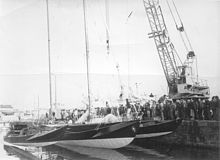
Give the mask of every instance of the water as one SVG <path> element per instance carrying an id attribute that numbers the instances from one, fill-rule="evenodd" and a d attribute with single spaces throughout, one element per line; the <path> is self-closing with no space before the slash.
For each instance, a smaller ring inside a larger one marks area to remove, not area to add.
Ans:
<path id="1" fill-rule="evenodd" d="M 7 133 L 7 129 L 1 127 L 0 132 L 1 137 L 0 142 L 1 142 L 0 149 L 1 160 L 36 160 L 40 159 L 45 160 L 100 160 L 157 160 L 218 160 L 219 155 L 217 151 L 211 150 L 183 148 L 179 148 L 168 146 L 161 146 L 153 147 L 148 144 L 148 146 L 140 146 L 132 144 L 126 147 L 119 149 L 115 150 L 105 149 L 98 149 L 82 147 L 63 148 L 62 146 L 56 146 L 54 145 L 45 147 L 41 147 L 37 148 L 31 147 L 27 148 L 23 147 L 18 148 L 16 147 L 3 146 L 3 136 Z"/>

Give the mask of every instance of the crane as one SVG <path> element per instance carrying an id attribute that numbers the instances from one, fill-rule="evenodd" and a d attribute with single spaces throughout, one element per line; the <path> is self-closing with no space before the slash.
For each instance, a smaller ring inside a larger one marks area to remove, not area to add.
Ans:
<path id="1" fill-rule="evenodd" d="M 177 19 L 176 21 L 174 15 L 171 11 L 172 16 L 175 22 L 177 30 L 179 31 L 184 44 L 187 49 L 187 53 L 186 60 L 182 62 L 175 48 L 173 43 L 171 41 L 164 18 L 161 7 L 158 0 L 143 0 L 144 5 L 146 13 L 151 29 L 151 33 L 148 34 L 149 38 L 153 38 L 155 43 L 156 47 L 160 60 L 167 82 L 169 91 L 168 93 L 170 98 L 176 99 L 183 98 L 189 98 L 197 96 L 203 98 L 209 97 L 210 92 L 206 81 L 198 79 L 198 76 L 194 78 L 193 65 L 194 61 L 196 58 L 195 54 L 189 41 L 189 39 L 185 31 L 182 21 L 180 21 L 180 24 L 177 24 Z M 177 10 L 176 11 L 179 19 L 181 20 Z M 172 10 L 167 0 L 170 11 Z M 174 6 L 176 10 L 176 7 L 173 1 Z M 185 35 L 185 40 L 183 39 Z M 186 41 L 188 43 L 188 47 L 187 45 Z"/>

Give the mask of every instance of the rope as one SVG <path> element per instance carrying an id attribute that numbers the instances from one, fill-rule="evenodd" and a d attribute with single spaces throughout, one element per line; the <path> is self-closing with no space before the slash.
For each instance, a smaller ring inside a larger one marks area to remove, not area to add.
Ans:
<path id="1" fill-rule="evenodd" d="M 172 2 L 178 17 L 180 22 L 181 22 L 182 27 L 183 27 L 183 23 L 179 13 L 175 4 L 173 0 L 172 1 Z M 187 34 L 184 28 L 184 31 L 182 32 L 184 32 L 189 45 L 191 50 L 193 51 L 193 49 Z"/>
<path id="2" fill-rule="evenodd" d="M 180 31 L 179 34 L 180 32 L 181 41 L 182 39 L 185 48 L 187 52 L 189 51 L 185 41 L 181 33 L 180 29 L 178 27 L 177 21 L 176 20 L 172 11 L 169 3 L 168 0 L 166 0 L 166 2 L 168 6 L 170 12 L 176 26 L 177 30 L 179 30 Z M 173 49 L 179 60 L 181 64 L 182 66 L 183 64 L 181 60 L 180 57 L 174 47 L 172 46 Z M 183 32 L 184 30 L 183 25 L 180 26 L 183 28 Z"/>
<path id="3" fill-rule="evenodd" d="M 182 65 L 183 65 L 182 61 L 179 56 L 175 48 L 172 46 L 173 49 L 179 60 L 181 64 Z"/>
<path id="4" fill-rule="evenodd" d="M 173 0 L 172 0 L 175 10 L 181 23 L 182 25 L 183 23 L 181 19 L 177 9 L 175 4 Z"/>
<path id="5" fill-rule="evenodd" d="M 197 56 L 195 57 L 196 61 L 196 73 L 197 83 L 199 83 L 198 80 L 198 69 Z"/>
<path id="6" fill-rule="evenodd" d="M 166 0 L 166 2 L 168 6 L 168 7 L 173 19 L 176 26 L 178 28 L 177 22 L 172 11 L 170 6 L 168 0 Z"/>
<path id="7" fill-rule="evenodd" d="M 187 34 L 186 30 L 184 28 L 184 31 L 183 31 L 187 40 L 187 41 L 189 45 L 190 50 L 193 51 L 193 49 L 190 41 Z M 182 25 L 183 23 L 181 19 L 180 15 L 175 4 L 173 0 L 172 1 L 172 2 L 176 12 L 181 23 Z M 196 57 L 196 71 L 197 83 L 198 81 L 198 68 L 197 55 Z M 184 43 L 185 48 L 186 46 L 186 44 L 183 38 L 181 33 L 180 32 L 181 36 L 181 37 Z"/>
<path id="8" fill-rule="evenodd" d="M 189 44 L 191 51 L 193 51 L 193 50 L 192 46 L 190 42 L 187 34 L 186 31 L 184 32 L 187 40 Z"/>
<path id="9" fill-rule="evenodd" d="M 184 45 L 187 52 L 189 52 L 189 50 L 184 39 L 182 34 L 181 33 L 180 31 L 180 36 L 182 40 Z"/>
<path id="10" fill-rule="evenodd" d="M 99 9 L 102 17 L 106 32 L 106 42 L 105 40 L 107 51 L 108 56 L 110 52 L 110 40 L 109 36 L 110 38 L 109 34 L 110 36 L 109 23 L 109 13 L 108 13 L 109 11 L 108 6 L 109 8 L 108 0 L 106 0 L 105 3 L 106 16 L 104 18 L 103 12 L 99 4 Z M 99 1 L 97 2 L 101 4 L 102 0 Z"/>
<path id="11" fill-rule="evenodd" d="M 109 36 L 109 26 L 110 28 L 109 19 L 109 0 L 105 0 L 105 5 L 106 9 L 105 7 L 106 13 L 106 26 L 107 24 L 106 31 L 106 40 L 107 54 L 111 53 L 110 52 Z"/>

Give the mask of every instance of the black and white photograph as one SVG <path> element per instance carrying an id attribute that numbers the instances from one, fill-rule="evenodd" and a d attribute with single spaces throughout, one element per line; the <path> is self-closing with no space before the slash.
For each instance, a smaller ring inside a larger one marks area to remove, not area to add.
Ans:
<path id="1" fill-rule="evenodd" d="M 0 160 L 7 160 L 220 160 L 220 30 L 220 0 L 0 0 Z"/>

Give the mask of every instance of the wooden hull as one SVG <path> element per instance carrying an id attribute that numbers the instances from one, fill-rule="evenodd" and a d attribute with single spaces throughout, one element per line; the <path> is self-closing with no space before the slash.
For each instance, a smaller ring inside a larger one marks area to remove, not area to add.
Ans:
<path id="1" fill-rule="evenodd" d="M 180 125 L 182 121 L 181 119 L 177 119 L 177 120 L 157 121 L 148 121 L 150 120 L 141 121 L 141 122 L 138 129 L 136 133 L 135 139 L 144 138 L 150 138 L 162 136 L 169 134 L 176 130 L 179 125 Z M 99 128 L 106 127 L 114 124 L 87 124 L 84 129 L 94 129 L 98 127 L 99 125 Z M 76 131 L 83 130 L 82 128 L 75 127 L 75 125 L 71 125 L 67 128 L 70 130 Z M 118 123 L 113 123 L 116 124 Z"/>
<path id="2" fill-rule="evenodd" d="M 86 132 L 83 127 L 70 126 L 68 130 L 65 134 L 61 140 L 56 143 L 57 145 L 68 146 L 82 146 L 86 147 L 103 148 L 108 148 L 113 149 L 120 148 L 126 146 L 131 143 L 134 139 L 136 135 L 136 131 L 138 130 L 139 125 L 139 121 L 134 121 L 132 122 L 124 122 L 105 125 L 101 127 L 97 128 L 97 125 L 95 129 L 94 126 L 95 125 L 89 125 L 85 126 L 85 128 L 89 129 L 94 128 L 89 133 L 91 134 L 90 138 L 85 136 L 89 134 L 83 134 Z M 74 134 L 76 130 L 80 131 L 82 132 L 81 137 L 75 137 Z M 95 132 L 91 132 L 92 131 L 96 131 L 96 134 Z"/>
<path id="3" fill-rule="evenodd" d="M 4 141 L 3 143 L 5 146 L 20 147 L 18 146 L 29 147 L 42 147 L 56 144 L 57 142 L 58 141 L 46 142 L 41 142 L 31 143 L 26 141 L 20 142 L 11 143 L 9 142 Z"/>
<path id="4" fill-rule="evenodd" d="M 10 146 L 30 146 L 39 147 L 51 145 L 57 143 L 57 139 L 58 141 L 62 135 L 63 135 L 66 128 L 66 126 L 65 126 L 58 129 L 53 130 L 45 132 L 46 133 L 41 133 L 39 132 L 28 135 L 20 135 L 7 134 L 4 138 L 4 144 Z"/>
<path id="5" fill-rule="evenodd" d="M 124 147 L 130 144 L 134 139 L 134 137 L 128 137 L 124 138 L 112 138 L 96 139 L 78 140 L 70 140 L 60 141 L 56 143 L 56 145 L 64 147 L 66 146 L 69 147 L 73 147 L 78 146 L 87 147 L 100 148 L 115 149 Z"/>
<path id="6" fill-rule="evenodd" d="M 176 130 L 179 125 L 180 125 L 182 121 L 181 119 L 176 119 L 178 120 L 171 120 L 162 122 L 152 121 L 145 121 L 141 122 L 140 126 L 135 138 L 137 139 L 142 138 L 150 138 L 162 136 L 169 134 Z"/>
<path id="7" fill-rule="evenodd" d="M 125 146 L 132 142 L 135 138 L 136 132 L 139 126 L 139 121 L 133 121 L 129 122 L 124 122 L 105 125 L 103 126 L 99 125 L 94 128 L 94 126 L 86 125 L 63 126 L 63 127 L 41 134 L 18 136 L 11 136 L 10 134 L 4 137 L 5 145 L 28 146 L 45 146 L 55 144 L 60 144 L 64 146 L 66 145 L 71 146 L 80 146 L 100 148 L 120 148 Z"/>

